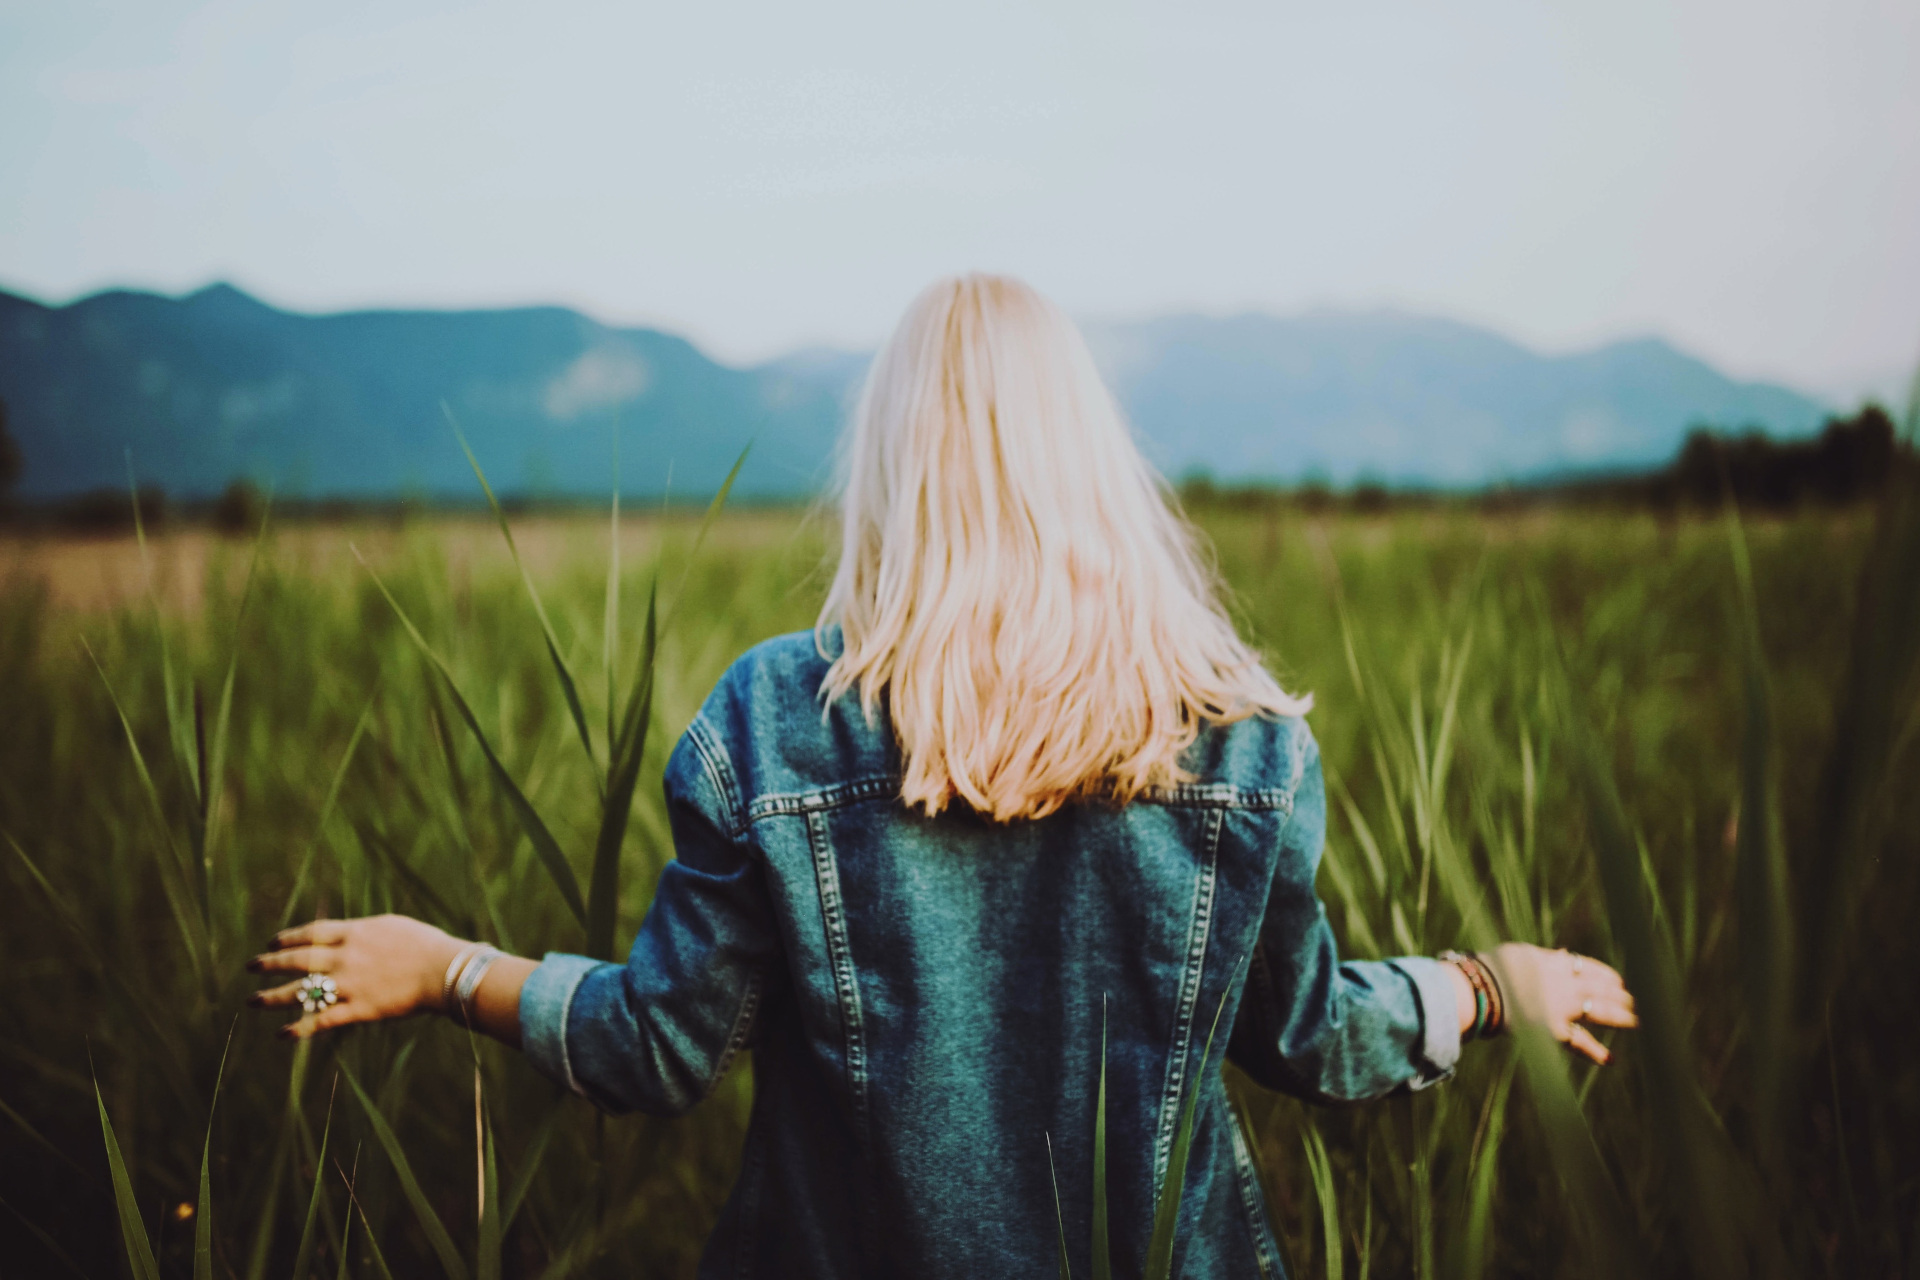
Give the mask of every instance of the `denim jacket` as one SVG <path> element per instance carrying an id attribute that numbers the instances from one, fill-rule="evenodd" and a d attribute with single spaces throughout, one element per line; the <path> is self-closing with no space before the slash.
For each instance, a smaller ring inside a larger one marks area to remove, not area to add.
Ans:
<path id="1" fill-rule="evenodd" d="M 1223 1051 L 1259 1084 L 1325 1102 L 1352 1102 L 1428 1085 L 1450 1074 L 1460 1049 L 1452 989 L 1438 962 L 1422 958 L 1342 963 L 1314 886 L 1327 810 L 1317 747 L 1299 718 L 1256 718 L 1204 729 L 1183 762 L 1197 779 L 1125 805 L 1078 803 L 1040 820 L 996 825 L 961 806 L 931 819 L 900 804 L 900 755 L 884 713 L 870 725 L 851 696 L 823 709 L 818 691 L 827 667 L 807 632 L 761 643 L 730 667 L 674 749 L 664 778 L 675 850 L 624 965 L 550 953 L 524 984 L 520 1012 L 524 1051 L 537 1069 L 606 1110 L 680 1114 L 700 1102 L 742 1050 L 752 1053 L 755 1095 L 739 1176 L 701 1261 L 700 1277 L 1040 1277 L 1057 1272 L 1054 1170 L 1074 1269 L 1088 1268 L 1095 1102 L 1105 1043 L 1110 1221 L 1116 1275 L 1138 1275 L 1185 1095 L 1200 1089 L 1174 1266 L 1181 1277 L 1282 1275 L 1256 1172 L 1219 1076 Z M 1209 1024 L 1225 1008 L 1212 1060 L 1201 1061 Z"/>

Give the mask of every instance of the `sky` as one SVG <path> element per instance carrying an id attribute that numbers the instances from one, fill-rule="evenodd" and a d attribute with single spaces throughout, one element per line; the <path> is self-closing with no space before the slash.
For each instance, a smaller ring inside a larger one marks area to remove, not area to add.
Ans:
<path id="1" fill-rule="evenodd" d="M 117 285 L 181 292 L 226 279 L 291 309 L 565 303 L 608 321 L 673 328 L 721 358 L 744 363 L 804 345 L 873 346 L 921 286 L 950 270 L 1010 270 L 1087 319 L 1388 306 L 1479 322 L 1547 351 L 1657 333 L 1741 376 L 1779 379 L 1836 396 L 1896 384 L 1920 354 L 1920 11 L 1912 0 L 1612 0 L 1433 0 L 903 3 L 568 3 L 0 0 L 0 287 L 56 302 Z"/>

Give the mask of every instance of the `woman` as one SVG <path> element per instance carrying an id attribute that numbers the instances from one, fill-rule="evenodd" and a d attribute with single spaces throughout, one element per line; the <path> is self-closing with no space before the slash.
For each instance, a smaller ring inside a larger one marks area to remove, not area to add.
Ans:
<path id="1" fill-rule="evenodd" d="M 1200 1089 L 1176 1255 L 1180 1275 L 1279 1275 L 1280 1264 L 1253 1168 L 1204 1041 L 1217 1008 L 1232 1033 L 1225 1053 L 1261 1084 L 1326 1101 L 1357 1101 L 1433 1084 L 1452 1073 L 1463 1041 L 1501 1026 L 1508 989 L 1571 1046 L 1604 1063 L 1608 1053 L 1581 1023 L 1632 1026 L 1632 998 L 1600 962 L 1508 943 L 1496 956 L 1341 963 L 1314 886 L 1327 815 L 1321 767 L 1301 698 L 1284 693 L 1229 623 L 1187 528 L 1138 451 L 1072 323 L 1026 286 L 1000 277 L 940 281 L 917 299 L 876 361 L 851 428 L 839 568 L 815 632 L 764 642 L 728 670 L 670 756 L 665 785 L 676 850 L 624 966 L 553 953 L 540 962 L 501 955 L 404 917 L 315 922 L 281 935 L 255 969 L 326 975 L 261 992 L 260 1005 L 310 1004 L 293 1036 L 422 1011 L 450 1012 L 523 1051 L 536 1068 L 608 1111 L 682 1112 L 699 1102 L 743 1049 L 754 1054 L 755 1098 L 740 1177 L 706 1252 L 701 1275 L 970 1277 L 1042 1274 L 1057 1248 L 1050 1137 L 1070 1242 L 1088 1239 L 1096 1083 L 1106 1062 L 1109 1189 L 1115 1257 L 1139 1265 L 1185 1092 Z"/>

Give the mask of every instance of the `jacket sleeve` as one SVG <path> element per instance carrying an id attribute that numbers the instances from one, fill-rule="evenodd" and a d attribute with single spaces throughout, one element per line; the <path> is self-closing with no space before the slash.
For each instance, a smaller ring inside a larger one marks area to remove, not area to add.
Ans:
<path id="1" fill-rule="evenodd" d="M 1335 939 L 1313 885 L 1324 847 L 1327 813 L 1325 787 L 1318 749 L 1303 731 L 1305 759 L 1294 800 L 1227 1055 L 1263 1086 L 1323 1103 L 1357 1102 L 1430 1085 L 1451 1076 L 1461 1050 L 1454 990 L 1441 962 L 1423 957 L 1340 962 Z"/>
<path id="2" fill-rule="evenodd" d="M 683 1114 L 711 1091 L 750 1036 L 761 995 L 782 954 L 762 869 L 746 844 L 744 816 L 737 809 L 733 771 L 718 736 L 702 716 L 696 718 L 669 758 L 665 776 L 667 808 L 675 848 L 624 965 L 550 952 L 524 983 L 519 1009 L 525 1057 L 541 1072 L 606 1111 Z"/>

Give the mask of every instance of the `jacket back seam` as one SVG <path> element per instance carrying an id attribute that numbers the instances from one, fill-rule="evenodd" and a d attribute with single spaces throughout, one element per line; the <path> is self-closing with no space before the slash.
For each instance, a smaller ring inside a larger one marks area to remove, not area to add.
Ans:
<path id="1" fill-rule="evenodd" d="M 837 868 L 825 822 L 825 809 L 806 813 L 806 828 L 821 908 L 823 929 L 841 1017 L 846 1076 L 851 1099 L 855 1136 L 862 1168 L 870 1167 L 873 1156 L 864 1021 Z M 861 1197 L 861 1252 L 876 1257 L 872 1242 L 879 1238 L 871 1197 Z"/>
<path id="2" fill-rule="evenodd" d="M 1171 1049 L 1156 1131 L 1153 1168 L 1153 1185 L 1157 1187 L 1163 1179 L 1168 1162 L 1194 1040 L 1194 1020 L 1200 989 L 1204 980 L 1206 955 L 1210 940 L 1217 877 L 1219 841 L 1222 824 L 1222 813 L 1217 809 L 1210 813 L 1204 841 L 1206 851 L 1195 884 L 1188 934 L 1188 947 L 1175 1014 L 1174 1040 Z"/>
<path id="3" fill-rule="evenodd" d="M 1229 1130 L 1240 1200 L 1262 1278 L 1270 1280 L 1276 1273 L 1276 1261 L 1270 1227 L 1264 1209 L 1264 1189 L 1254 1168 L 1239 1110 L 1229 1102 L 1227 1122 Z"/>

